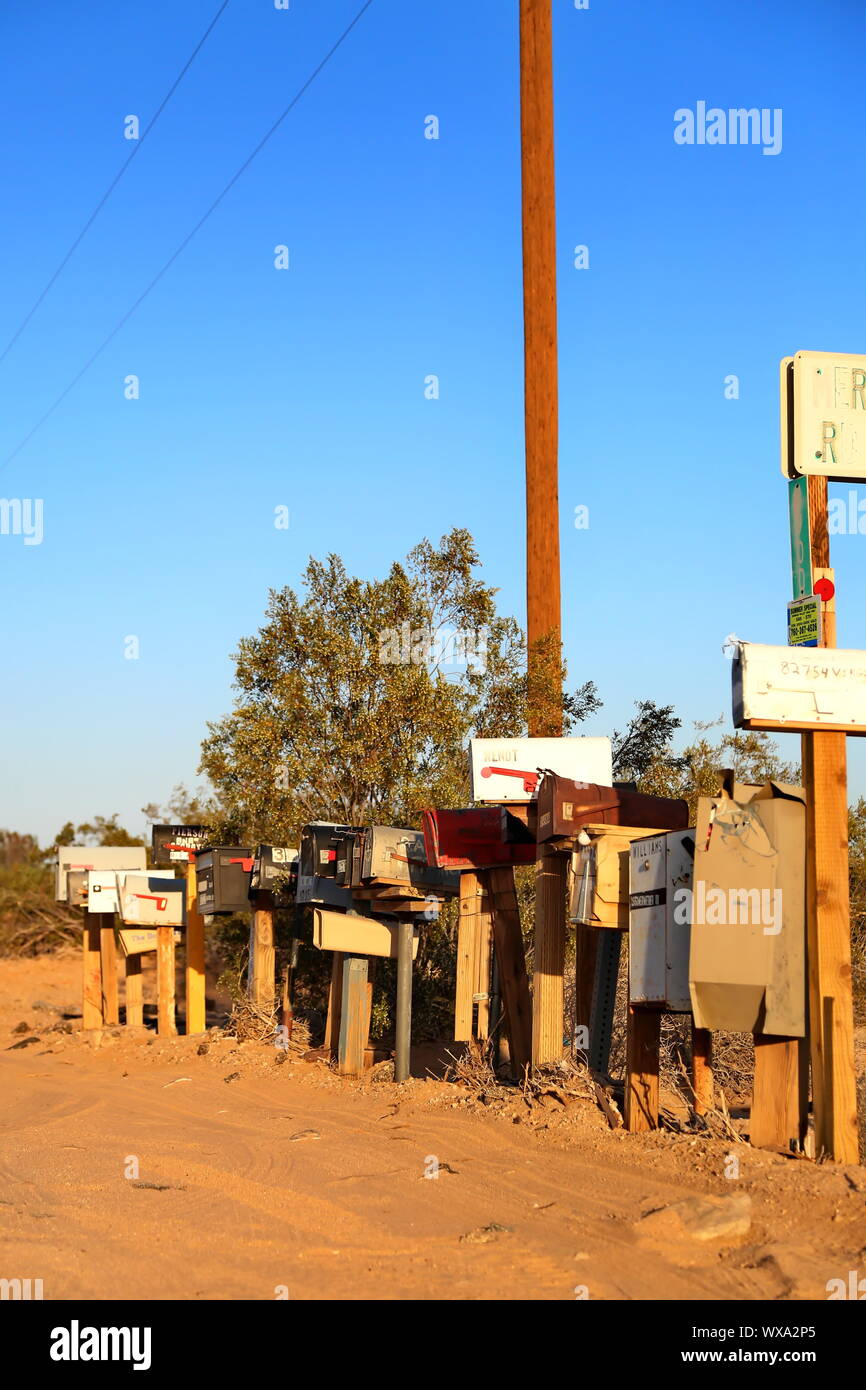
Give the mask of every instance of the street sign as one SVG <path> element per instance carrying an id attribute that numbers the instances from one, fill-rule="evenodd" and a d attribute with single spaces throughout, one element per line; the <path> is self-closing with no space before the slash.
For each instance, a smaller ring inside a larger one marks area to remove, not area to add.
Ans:
<path id="1" fill-rule="evenodd" d="M 822 626 L 821 615 L 821 598 L 817 593 L 796 599 L 787 605 L 787 634 L 788 646 L 801 646 L 816 647 L 821 645 Z"/>
<path id="2" fill-rule="evenodd" d="M 838 481 L 866 479 L 866 356 L 802 351 L 793 358 L 793 413 L 789 415 L 783 410 L 783 471 L 787 475 L 785 452 L 794 476 L 815 475 Z"/>
<path id="3" fill-rule="evenodd" d="M 741 728 L 797 732 L 821 730 L 866 735 L 866 651 L 821 648 L 813 654 L 800 656 L 791 648 L 742 642 L 733 663 L 733 723 Z"/>
<path id="4" fill-rule="evenodd" d="M 791 549 L 792 581 L 792 593 L 794 600 L 812 594 L 810 514 L 808 500 L 808 483 L 806 478 L 798 478 L 789 482 L 789 514 Z"/>

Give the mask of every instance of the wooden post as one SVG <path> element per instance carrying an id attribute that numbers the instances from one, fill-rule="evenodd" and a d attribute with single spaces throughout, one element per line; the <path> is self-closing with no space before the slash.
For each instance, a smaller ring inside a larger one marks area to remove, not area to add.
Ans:
<path id="1" fill-rule="evenodd" d="M 198 908 L 195 859 L 187 865 L 185 960 L 186 1030 L 187 1035 L 203 1033 L 206 1029 L 206 983 L 205 960 L 205 934 L 204 919 Z"/>
<path id="2" fill-rule="evenodd" d="M 104 1023 L 103 1010 L 102 977 L 100 947 L 100 915 L 84 911 L 83 919 L 83 1029 L 102 1029 Z"/>
<path id="3" fill-rule="evenodd" d="M 106 1025 L 110 1026 L 119 1024 L 119 1003 L 115 936 L 114 931 L 114 914 L 102 913 L 98 914 L 100 921 L 100 945 L 101 979 L 103 1002 L 103 1017 Z"/>
<path id="4" fill-rule="evenodd" d="M 324 1045 L 331 1053 L 332 1057 L 337 1058 L 341 1026 L 343 978 L 344 952 L 333 952 L 332 967 L 325 1032 Z"/>
<path id="5" fill-rule="evenodd" d="M 513 867 L 482 870 L 482 882 L 486 885 L 493 921 L 494 944 L 499 970 L 499 979 L 508 1031 L 510 1060 L 517 1077 L 522 1078 L 531 1061 L 532 1025 L 532 1006 L 527 975 L 519 909 L 515 890 Z"/>
<path id="6" fill-rule="evenodd" d="M 346 957 L 343 962 L 341 1020 L 339 1033 L 338 1066 L 342 1075 L 359 1076 L 363 1073 L 366 1036 L 367 998 L 367 959 L 363 957 Z"/>
<path id="7" fill-rule="evenodd" d="M 848 861 L 848 823 L 845 733 L 820 731 L 805 733 L 802 738 L 804 783 L 806 794 L 806 863 L 807 946 L 815 1151 L 843 1163 L 858 1163 L 859 1151 L 854 1050 Z M 830 568 L 830 558 L 826 478 L 809 477 L 808 484 L 813 579 Z M 822 604 L 824 647 L 836 646 L 835 602 Z"/>
<path id="8" fill-rule="evenodd" d="M 560 561 L 559 556 L 555 167 L 554 161 L 552 24 L 550 0 L 520 0 L 520 99 L 521 123 L 526 495 L 527 624 L 529 736 L 556 736 L 562 733 Z M 539 860 L 534 936 L 534 952 L 532 1061 L 538 1065 L 561 1057 L 563 1022 L 562 962 L 565 934 L 565 906 L 542 850 Z M 544 889 L 550 875 L 549 892 Z"/>
<path id="9" fill-rule="evenodd" d="M 658 1128 L 659 1061 L 661 1011 L 629 1004 L 627 1028 L 627 1068 L 624 1103 L 626 1131 L 641 1132 Z"/>
<path id="10" fill-rule="evenodd" d="M 550 0 L 520 0 L 520 82 L 522 201 L 526 489 L 527 625 L 531 704 L 529 720 L 530 736 L 561 734 L 560 562 L 559 558 L 555 167 L 554 163 L 552 25 Z M 550 645 L 540 651 L 539 642 Z"/>
<path id="11" fill-rule="evenodd" d="M 126 956 L 125 961 L 125 1022 L 127 1026 L 143 1027 L 143 987 L 141 954 L 133 953 Z"/>
<path id="12" fill-rule="evenodd" d="M 476 942 L 475 994 L 476 1002 L 476 1036 L 479 1041 L 484 1041 L 489 1037 L 491 1013 L 492 920 L 487 897 L 479 897 L 478 928 Z"/>
<path id="13" fill-rule="evenodd" d="M 273 1009 L 275 994 L 275 960 L 273 899 L 271 893 L 261 892 L 256 895 L 256 903 L 251 915 L 249 981 L 249 995 L 256 1007 L 264 1010 Z"/>
<path id="14" fill-rule="evenodd" d="M 565 895 L 568 858 L 540 847 L 536 868 L 536 921 L 534 942 L 533 993 L 533 1037 L 532 1058 L 534 1066 L 560 1062 L 563 1050 L 564 990 L 564 972 L 566 917 Z"/>
<path id="15" fill-rule="evenodd" d="M 703 1115 L 712 1110 L 714 1103 L 714 1086 L 712 1066 L 712 1034 L 711 1030 L 695 1027 L 693 1016 L 691 1020 L 692 1086 L 694 1095 L 693 1104 L 696 1115 Z"/>
<path id="16" fill-rule="evenodd" d="M 471 872 L 461 872 L 460 883 L 456 977 L 454 1036 L 456 1041 L 469 1041 L 473 1035 L 473 996 L 475 989 L 476 942 L 480 927 L 479 915 L 480 885 L 478 876 Z"/>
<path id="17" fill-rule="evenodd" d="M 753 1146 L 789 1150 L 792 1141 L 798 1144 L 800 1132 L 799 1101 L 799 1048 L 797 1039 L 758 1034 L 754 1036 L 755 1056 L 752 1106 L 750 1114 L 749 1139 Z"/>
<path id="18" fill-rule="evenodd" d="M 175 1004 L 176 985 L 175 976 L 174 928 L 167 926 L 157 926 L 157 1007 L 158 1021 L 157 1030 L 159 1035 L 172 1035 L 176 1033 Z"/>

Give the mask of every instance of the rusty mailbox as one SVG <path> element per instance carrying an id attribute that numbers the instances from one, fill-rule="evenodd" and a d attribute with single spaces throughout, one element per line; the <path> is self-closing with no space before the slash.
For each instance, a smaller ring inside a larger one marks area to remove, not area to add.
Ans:
<path id="1" fill-rule="evenodd" d="M 538 790 L 537 831 L 539 843 L 574 837 L 585 824 L 608 824 L 628 827 L 651 826 L 663 830 L 685 829 L 688 825 L 688 803 L 684 800 L 641 794 L 622 786 L 608 786 L 581 783 L 548 771 L 544 776 Z"/>
<path id="2" fill-rule="evenodd" d="M 425 810 L 422 814 L 425 848 L 428 862 L 439 867 L 461 870 L 473 870 L 534 862 L 536 857 L 535 836 L 522 821 L 503 806 L 486 806 L 475 808 Z"/>

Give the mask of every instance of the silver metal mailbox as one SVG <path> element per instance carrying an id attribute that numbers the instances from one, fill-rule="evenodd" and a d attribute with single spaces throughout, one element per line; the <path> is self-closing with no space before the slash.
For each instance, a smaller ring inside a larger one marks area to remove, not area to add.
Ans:
<path id="1" fill-rule="evenodd" d="M 460 885 L 460 876 L 457 872 L 428 866 L 423 831 L 396 827 L 372 826 L 365 830 L 361 878 L 397 885 L 407 885 L 418 889 L 431 888 L 443 893 L 457 895 Z"/>
<path id="2" fill-rule="evenodd" d="M 656 1004 L 670 1012 L 690 1012 L 689 953 L 691 922 L 691 891 L 694 863 L 695 831 L 686 830 L 633 840 L 630 851 L 629 936 L 629 997 L 632 1004 Z"/>
<path id="3" fill-rule="evenodd" d="M 71 871 L 86 873 L 91 870 L 125 870 L 142 872 L 147 868 L 145 847 L 110 847 L 60 846 L 58 850 L 55 899 L 62 902 L 68 901 L 67 874 Z"/>

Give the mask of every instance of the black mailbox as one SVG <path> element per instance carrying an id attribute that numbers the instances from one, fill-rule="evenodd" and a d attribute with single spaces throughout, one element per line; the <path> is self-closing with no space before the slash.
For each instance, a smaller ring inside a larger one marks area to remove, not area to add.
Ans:
<path id="1" fill-rule="evenodd" d="M 254 895 L 259 892 L 270 892 L 273 896 L 274 905 L 279 907 L 291 905 L 295 900 L 298 869 L 298 849 L 265 845 L 260 845 L 257 849 L 254 860 L 250 882 L 250 894 Z"/>
<path id="2" fill-rule="evenodd" d="M 197 900 L 199 909 L 204 915 L 227 914 L 249 911 L 249 898 L 250 882 L 254 858 L 253 851 L 246 847 L 217 847 L 196 853 Z"/>

